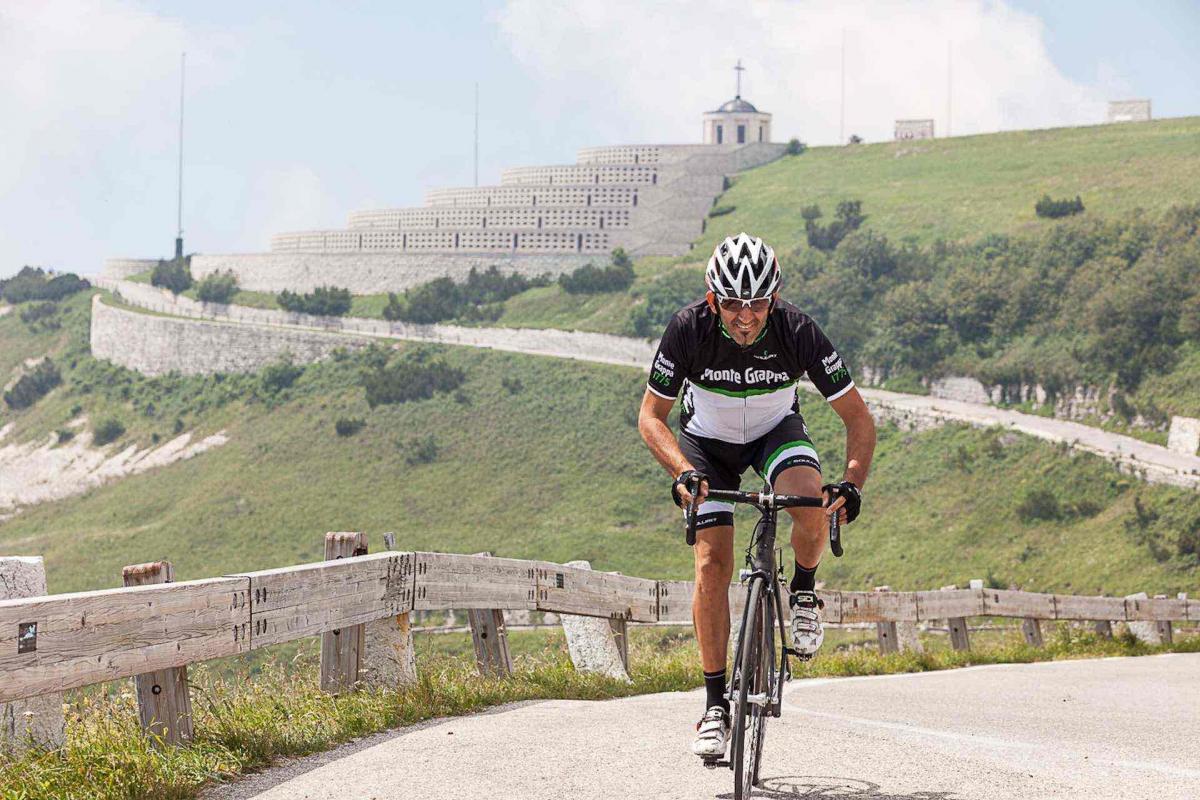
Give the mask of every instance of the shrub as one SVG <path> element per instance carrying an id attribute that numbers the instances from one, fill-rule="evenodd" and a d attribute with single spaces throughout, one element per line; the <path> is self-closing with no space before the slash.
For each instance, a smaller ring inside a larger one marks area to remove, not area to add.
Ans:
<path id="1" fill-rule="evenodd" d="M 285 357 L 279 361 L 264 368 L 260 375 L 261 386 L 264 392 L 269 395 L 274 395 L 291 386 L 304 371 L 303 365 L 294 365 L 289 357 Z"/>
<path id="2" fill-rule="evenodd" d="M 233 272 L 216 271 L 205 276 L 197 285 L 197 296 L 200 301 L 208 303 L 229 303 L 237 292 L 237 279 Z"/>
<path id="3" fill-rule="evenodd" d="M 125 427 L 120 421 L 115 418 L 107 418 L 96 424 L 93 430 L 93 443 L 97 446 L 103 446 L 119 439 L 126 431 Z"/>
<path id="4" fill-rule="evenodd" d="M 819 206 L 815 205 L 804 208 L 800 214 L 805 221 L 806 238 L 810 247 L 825 252 L 833 251 L 847 235 L 859 228 L 865 219 L 861 212 L 861 200 L 839 201 L 834 221 L 824 227 L 815 221 L 822 216 Z"/>
<path id="5" fill-rule="evenodd" d="M 645 299 L 630 310 L 630 327 L 633 333 L 639 336 L 650 337 L 659 336 L 672 315 L 686 304 L 704 295 L 705 287 L 702 271 L 689 269 L 675 269 L 655 279 L 636 291 Z"/>
<path id="6" fill-rule="evenodd" d="M 559 285 L 569 294 L 579 294 L 622 291 L 628 289 L 635 279 L 635 274 L 631 265 L 627 262 L 623 264 L 612 264 L 607 267 L 599 268 L 591 264 L 586 264 L 570 273 L 565 273 L 559 276 Z"/>
<path id="7" fill-rule="evenodd" d="M 350 311 L 352 299 L 349 289 L 327 286 L 318 286 L 312 293 L 301 294 L 285 290 L 277 296 L 277 303 L 286 310 L 293 312 L 321 316 L 342 316 Z"/>
<path id="8" fill-rule="evenodd" d="M 335 430 L 338 436 L 345 437 L 351 436 L 357 433 L 367 424 L 363 418 L 353 418 L 341 417 L 336 420 L 335 425 Z"/>
<path id="9" fill-rule="evenodd" d="M 60 444 L 66 443 L 75 437 L 75 432 L 68 428 L 61 428 L 56 431 L 57 441 Z"/>
<path id="10" fill-rule="evenodd" d="M 4 401 L 11 409 L 16 410 L 27 408 L 31 406 L 61 383 L 61 374 L 57 367 L 50 359 L 46 358 L 37 365 L 33 370 L 22 375 L 3 396 Z"/>
<path id="11" fill-rule="evenodd" d="M 713 218 L 726 215 L 733 212 L 737 207 L 729 204 L 724 206 L 716 206 L 708 212 L 708 217 Z"/>
<path id="12" fill-rule="evenodd" d="M 405 451 L 405 461 L 410 466 L 432 463 L 436 458 L 439 452 L 439 448 L 435 438 L 431 433 L 424 436 L 411 437 L 398 445 Z"/>
<path id="13" fill-rule="evenodd" d="M 789 140 L 785 152 L 788 156 L 794 156 L 803 154 L 807 149 L 807 145 L 797 138 L 793 138 Z"/>
<path id="14" fill-rule="evenodd" d="M 1064 199 L 1054 200 L 1048 195 L 1044 195 L 1035 205 L 1036 216 L 1047 218 L 1060 218 L 1081 213 L 1085 210 L 1081 199 L 1078 195 L 1073 199 Z"/>
<path id="15" fill-rule="evenodd" d="M 165 288 L 177 295 L 191 288 L 193 281 L 188 262 L 184 259 L 175 259 L 168 261 L 160 260 L 153 269 L 151 277 L 151 285 L 158 287 Z"/>
<path id="16" fill-rule="evenodd" d="M 853 145 L 860 144 L 864 141 L 860 135 L 853 134 L 849 137 L 848 144 Z"/>
<path id="17" fill-rule="evenodd" d="M 389 294 L 389 302 L 384 311 L 385 319 L 429 324 L 452 319 L 475 321 L 497 319 L 503 311 L 503 301 L 530 288 L 549 285 L 549 278 L 545 276 L 530 278 L 517 274 L 503 275 L 495 265 L 484 271 L 471 269 L 464 283 L 457 283 L 449 278 L 440 278 L 406 291 L 403 299 Z"/>
<path id="18" fill-rule="evenodd" d="M 19 315 L 21 320 L 33 330 L 42 329 L 52 330 L 62 326 L 56 318 L 59 308 L 54 301 L 42 301 L 22 309 Z"/>
<path id="19" fill-rule="evenodd" d="M 35 300 L 43 300 L 56 301 L 90 287 L 90 283 L 72 273 L 52 274 L 42 269 L 25 266 L 18 273 L 10 279 L 0 280 L 0 298 L 14 304 Z"/>
<path id="20" fill-rule="evenodd" d="M 440 359 L 429 359 L 425 351 L 419 350 L 405 354 L 394 363 L 386 363 L 364 371 L 360 381 L 366 392 L 366 398 L 370 407 L 431 398 L 435 392 L 452 392 L 460 387 L 465 378 L 463 370 L 450 366 Z"/>
<path id="21" fill-rule="evenodd" d="M 524 388 L 522 381 L 519 378 L 506 376 L 502 378 L 501 383 L 502 387 L 507 390 L 510 394 L 516 394 L 522 392 Z"/>
<path id="22" fill-rule="evenodd" d="M 1055 494 L 1052 490 L 1041 487 L 1033 487 L 1026 491 L 1022 500 L 1017 509 L 1018 517 L 1026 522 L 1040 520 L 1054 520 L 1059 519 L 1063 516 L 1062 509 Z"/>

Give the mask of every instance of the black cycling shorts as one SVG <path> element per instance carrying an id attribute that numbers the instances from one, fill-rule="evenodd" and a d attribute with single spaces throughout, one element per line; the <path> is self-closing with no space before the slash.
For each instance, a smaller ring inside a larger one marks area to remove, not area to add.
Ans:
<path id="1" fill-rule="evenodd" d="M 679 447 L 695 469 L 707 476 L 710 489 L 739 490 L 742 473 L 750 466 L 761 478 L 766 477 L 772 485 L 783 470 L 796 466 L 807 466 L 821 472 L 819 459 L 802 416 L 796 412 L 787 416 L 774 428 L 762 437 L 744 444 L 732 443 L 681 432 L 679 436 Z M 733 503 L 705 499 L 697 510 L 697 529 L 733 524 Z"/>

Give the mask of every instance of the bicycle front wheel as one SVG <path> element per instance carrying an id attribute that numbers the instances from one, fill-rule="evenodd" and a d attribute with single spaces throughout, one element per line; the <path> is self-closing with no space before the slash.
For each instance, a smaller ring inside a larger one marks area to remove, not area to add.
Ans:
<path id="1" fill-rule="evenodd" d="M 757 780 L 758 764 L 770 699 L 767 692 L 764 666 L 772 657 L 764 651 L 767 596 L 762 578 L 752 580 L 748 593 L 742 635 L 735 661 L 736 700 L 736 715 L 732 747 L 732 757 L 734 772 L 734 799 L 739 800 L 750 797 L 753 786 Z"/>

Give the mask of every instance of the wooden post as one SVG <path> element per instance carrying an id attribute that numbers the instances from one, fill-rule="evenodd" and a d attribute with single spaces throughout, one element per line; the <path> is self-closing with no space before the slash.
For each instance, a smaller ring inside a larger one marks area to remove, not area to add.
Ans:
<path id="1" fill-rule="evenodd" d="M 63 711 L 63 695 L 60 691 L 0 704 L 0 751 L 10 751 L 17 756 L 23 754 L 29 745 L 50 750 L 61 747 L 65 739 L 65 725 Z M 0 556 L 0 601 L 47 595 L 46 574 L 42 557 Z M 38 632 L 36 624 L 23 626 L 18 622 L 14 627 L 18 637 L 17 652 L 24 652 L 26 647 L 36 648 Z"/>
<path id="2" fill-rule="evenodd" d="M 323 691 L 336 694 L 353 689 L 358 682 L 365 639 L 365 625 L 356 625 L 333 630 L 322 633 L 321 650 L 321 671 L 320 686 Z M 325 560 L 331 560 L 362 555 L 368 553 L 366 534 L 358 532 L 330 532 L 325 534 Z"/>
<path id="3" fill-rule="evenodd" d="M 1173 644 L 1173 635 L 1172 622 L 1169 620 L 1160 620 L 1156 622 L 1158 634 L 1163 644 Z M 1166 599 L 1167 595 L 1155 595 L 1155 599 Z"/>
<path id="4" fill-rule="evenodd" d="M 627 673 L 629 669 L 628 634 L 627 629 L 627 621 L 623 619 L 615 619 L 609 618 L 609 624 L 619 649 L 622 662 Z"/>
<path id="5" fill-rule="evenodd" d="M 512 674 L 513 666 L 509 648 L 503 611 L 499 609 L 469 609 L 467 613 L 473 641 L 479 673 L 484 676 L 491 675 L 507 677 Z M 479 556 L 492 557 L 492 551 L 473 554 Z"/>
<path id="6" fill-rule="evenodd" d="M 1040 648 L 1044 646 L 1044 641 L 1043 636 L 1038 619 L 1030 618 L 1026 618 L 1022 620 L 1022 631 L 1026 643 L 1034 647 Z"/>
<path id="7" fill-rule="evenodd" d="M 1094 629 L 1097 634 L 1103 637 L 1112 639 L 1113 634 L 1111 621 L 1103 620 L 1098 620 L 1094 622 Z"/>
<path id="8" fill-rule="evenodd" d="M 890 653 L 899 652 L 899 645 L 896 621 L 888 622 L 876 622 L 878 645 L 881 653 Z M 891 592 L 890 586 L 878 586 L 873 590 L 877 592 Z"/>
<path id="9" fill-rule="evenodd" d="M 952 646 L 955 650 L 970 650 L 968 627 L 966 618 L 960 617 L 947 619 L 947 625 L 949 629 Z M 958 589 L 956 585 L 941 587 L 942 590 L 946 591 Z"/>
<path id="10" fill-rule="evenodd" d="M 191 741 L 194 735 L 186 665 L 138 675 L 134 678 L 141 725 L 155 744 L 180 745 Z M 167 583 L 174 582 L 173 566 L 168 560 L 123 567 L 122 571 L 123 585 L 127 587 Z"/>

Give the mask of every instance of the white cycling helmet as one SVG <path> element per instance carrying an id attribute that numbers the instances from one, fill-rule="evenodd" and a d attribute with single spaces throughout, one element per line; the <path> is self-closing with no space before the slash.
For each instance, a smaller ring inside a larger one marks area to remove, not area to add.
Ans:
<path id="1" fill-rule="evenodd" d="M 746 300 L 770 297 L 781 285 L 781 272 L 778 261 L 772 248 L 759 239 L 743 232 L 734 237 L 727 237 L 716 247 L 707 267 L 705 279 L 708 287 L 719 300 L 728 298 Z"/>

